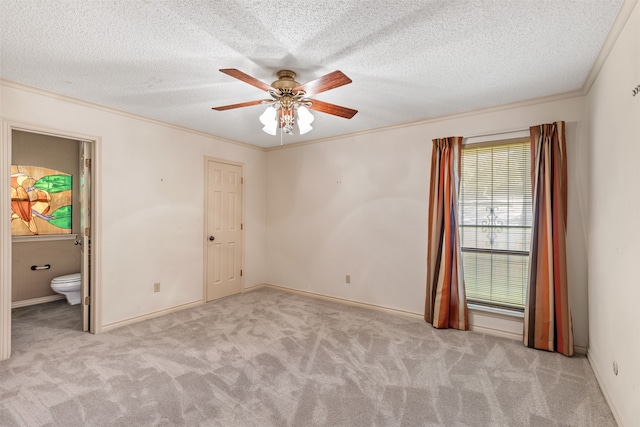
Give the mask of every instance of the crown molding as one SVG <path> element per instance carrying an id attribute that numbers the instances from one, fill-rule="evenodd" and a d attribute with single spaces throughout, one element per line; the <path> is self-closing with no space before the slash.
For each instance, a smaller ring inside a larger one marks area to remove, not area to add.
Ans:
<path id="1" fill-rule="evenodd" d="M 211 138 L 221 142 L 232 144 L 264 152 L 265 148 L 254 145 L 222 137 L 217 135 L 195 130 L 185 127 L 140 115 L 126 111 L 87 101 L 77 98 L 21 83 L 5 79 L 0 78 L 0 87 L 5 86 L 37 94 L 43 96 L 102 111 L 138 120 L 184 132 L 208 138 Z"/>
<path id="2" fill-rule="evenodd" d="M 611 28 L 589 73 L 581 90 L 581 92 L 585 95 L 589 92 L 600 72 L 614 45 L 632 13 L 637 2 L 637 0 L 624 0 L 613 23 Z"/>
<path id="3" fill-rule="evenodd" d="M 336 140 L 352 138 L 364 135 L 417 126 L 472 116 L 496 112 L 546 103 L 579 97 L 584 97 L 582 90 L 579 90 L 537 98 L 496 106 L 489 107 L 425 119 L 380 127 L 331 137 L 308 141 L 287 144 L 285 145 L 266 148 L 267 152 L 292 148 Z"/>

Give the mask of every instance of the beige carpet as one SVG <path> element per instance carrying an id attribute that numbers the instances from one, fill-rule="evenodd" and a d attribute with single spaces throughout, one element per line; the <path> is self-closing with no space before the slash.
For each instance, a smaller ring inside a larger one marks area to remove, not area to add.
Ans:
<path id="1" fill-rule="evenodd" d="M 0 426 L 145 426 L 149 425 L 230 426 L 615 426 L 614 420 L 585 357 L 571 358 L 526 348 L 518 342 L 476 333 L 434 329 L 425 322 L 265 288 L 98 335 L 80 333 L 80 311 L 61 301 L 13 310 L 13 357 L 0 363 Z"/>

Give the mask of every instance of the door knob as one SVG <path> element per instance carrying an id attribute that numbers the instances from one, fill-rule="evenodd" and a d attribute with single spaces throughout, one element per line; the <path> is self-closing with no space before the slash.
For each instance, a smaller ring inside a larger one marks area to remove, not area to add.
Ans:
<path id="1" fill-rule="evenodd" d="M 209 241 L 214 241 L 215 239 L 215 237 L 213 236 L 209 236 Z"/>

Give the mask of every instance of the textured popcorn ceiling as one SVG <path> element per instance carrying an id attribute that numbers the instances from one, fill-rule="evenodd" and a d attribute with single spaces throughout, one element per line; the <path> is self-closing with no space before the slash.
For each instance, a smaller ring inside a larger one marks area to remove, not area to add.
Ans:
<path id="1" fill-rule="evenodd" d="M 178 1 L 126 0 L 103 1 L 3 0 L 0 4 L 0 77 L 265 148 L 280 144 L 280 138 L 262 133 L 258 117 L 266 107 L 261 105 L 220 112 L 210 107 L 265 98 L 261 90 L 216 71 L 220 68 L 237 68 L 269 84 L 279 69 L 293 69 L 302 84 L 339 68 L 352 79 L 354 83 L 317 95 L 317 99 L 357 109 L 359 113 L 350 120 L 315 112 L 314 130 L 305 135 L 285 136 L 285 142 L 306 141 L 582 89 L 623 0 L 449 0 L 435 1 L 255 0 Z"/>

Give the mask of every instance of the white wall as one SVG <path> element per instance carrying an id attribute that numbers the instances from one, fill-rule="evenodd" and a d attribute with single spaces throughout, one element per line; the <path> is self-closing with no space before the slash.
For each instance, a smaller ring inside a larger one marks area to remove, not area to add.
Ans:
<path id="1" fill-rule="evenodd" d="M 458 135 L 465 136 L 516 129 L 527 129 L 533 125 L 561 120 L 567 121 L 569 188 L 568 261 L 572 310 L 576 345 L 587 348 L 587 292 L 585 227 L 587 190 L 585 180 L 588 163 L 584 134 L 584 96 L 568 99 L 497 109 L 311 144 L 286 147 L 267 152 L 267 170 L 267 279 L 269 283 L 315 293 L 421 314 L 424 310 L 426 271 L 427 214 L 432 138 Z M 345 284 L 346 274 L 351 275 L 352 284 Z"/>
<path id="2" fill-rule="evenodd" d="M 426 268 L 426 227 L 431 138 L 454 135 L 470 135 L 514 129 L 526 129 L 531 125 L 559 120 L 567 121 L 569 160 L 569 261 L 573 318 L 577 346 L 587 347 L 585 210 L 585 181 L 587 160 L 583 151 L 583 97 L 486 111 L 313 144 L 288 147 L 268 153 L 137 118 L 11 85 L 3 85 L 0 105 L 4 119 L 100 137 L 102 243 L 99 241 L 102 266 L 102 326 L 195 301 L 202 297 L 202 228 L 204 155 L 245 163 L 245 288 L 265 282 L 420 314 L 423 310 Z M 160 280 L 163 291 L 154 295 L 151 284 Z M 351 285 L 344 285 L 345 274 L 353 276 Z"/>
<path id="3" fill-rule="evenodd" d="M 1 112 L 6 121 L 33 123 L 37 126 L 101 137 L 99 157 L 99 192 L 102 239 L 94 242 L 101 257 L 101 300 L 102 326 L 201 300 L 203 295 L 204 193 L 204 157 L 208 156 L 243 163 L 245 175 L 245 235 L 244 284 L 246 288 L 265 282 L 265 233 L 266 153 L 260 149 L 255 149 L 124 114 L 9 84 L 2 85 Z M 161 293 L 153 293 L 153 282 L 161 282 Z"/>
<path id="4" fill-rule="evenodd" d="M 640 82 L 640 6 L 636 6 L 587 97 L 588 107 L 591 160 L 589 218 L 588 224 L 589 326 L 589 355 L 602 387 L 621 425 L 635 426 L 640 424 L 640 330 L 638 317 L 640 298 L 640 282 L 637 268 L 640 257 L 640 228 L 637 223 L 640 210 L 640 166 L 640 95 L 632 97 L 632 91 Z M 615 377 L 612 367 L 614 360 L 619 364 L 619 375 Z"/>

